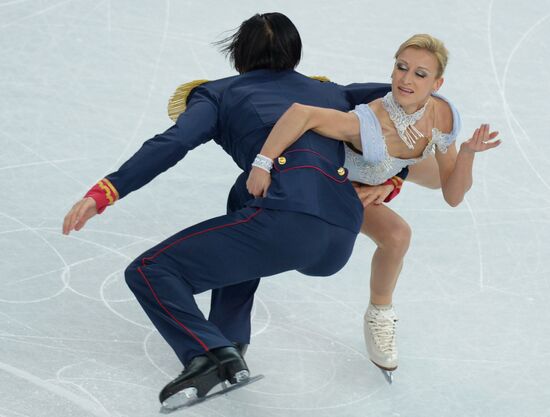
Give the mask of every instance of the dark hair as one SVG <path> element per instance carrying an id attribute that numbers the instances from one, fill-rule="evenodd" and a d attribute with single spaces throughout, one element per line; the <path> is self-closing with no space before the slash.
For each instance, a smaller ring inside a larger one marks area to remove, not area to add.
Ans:
<path id="1" fill-rule="evenodd" d="M 257 69 L 272 69 L 277 70 L 294 69 L 300 61 L 302 44 L 298 31 L 290 19 L 281 13 L 274 12 L 272 13 L 256 14 L 242 23 L 235 33 L 215 44 L 219 46 L 222 52 L 229 56 L 231 63 L 240 74 Z"/>

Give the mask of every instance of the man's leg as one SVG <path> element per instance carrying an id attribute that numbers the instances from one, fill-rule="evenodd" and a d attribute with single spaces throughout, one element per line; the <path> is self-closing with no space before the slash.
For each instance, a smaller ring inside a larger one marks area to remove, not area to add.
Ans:
<path id="1" fill-rule="evenodd" d="M 232 383 L 247 381 L 249 370 L 243 358 L 215 324 L 206 320 L 198 308 L 193 295 L 210 289 L 230 286 L 294 269 L 310 275 L 330 275 L 336 272 L 347 262 L 357 235 L 315 217 L 299 213 L 276 210 L 246 208 L 231 214 L 209 220 L 180 232 L 148 251 L 131 264 L 126 271 L 126 281 L 161 334 L 171 346 L 185 366 L 184 371 L 160 391 L 159 400 L 167 408 L 178 407 L 193 398 L 205 396 L 219 381 L 228 380 Z"/>
<path id="2" fill-rule="evenodd" d="M 250 343 L 251 327 L 251 312 L 253 305 L 255 292 L 260 282 L 258 279 L 253 280 L 214 290 L 212 290 L 211 307 L 208 320 L 216 325 L 221 331 L 226 338 L 235 343 L 238 343 L 241 347 Z"/>
<path id="3" fill-rule="evenodd" d="M 213 323 L 219 328 L 226 338 L 235 343 L 239 344 L 241 349 L 247 349 L 244 347 L 250 343 L 251 325 L 251 311 L 253 306 L 254 296 L 260 282 L 259 278 L 257 279 L 222 288 L 212 290 L 210 312 L 208 320 Z M 227 209 L 228 214 L 239 210 L 245 207 L 245 203 L 254 197 L 246 190 L 246 181 L 249 173 L 243 172 L 237 179 L 228 196 Z"/>
<path id="4" fill-rule="evenodd" d="M 273 210 L 247 208 L 234 213 L 209 220 L 178 233 L 145 253 L 130 265 L 126 271 L 126 281 L 150 318 L 184 364 L 188 363 L 193 357 L 203 354 L 217 347 L 230 346 L 232 341 L 227 338 L 215 324 L 206 320 L 196 305 L 193 295 L 214 288 L 221 288 L 290 270 L 299 270 L 312 275 L 331 275 L 347 263 L 356 235 L 344 229 L 331 225 L 316 217 L 298 213 Z"/>

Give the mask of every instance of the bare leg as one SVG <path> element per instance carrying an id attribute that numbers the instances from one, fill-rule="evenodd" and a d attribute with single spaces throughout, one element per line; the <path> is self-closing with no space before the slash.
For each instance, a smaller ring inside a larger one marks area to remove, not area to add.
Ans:
<path id="1" fill-rule="evenodd" d="M 438 165 L 434 155 L 432 155 L 419 163 L 409 166 L 409 173 L 406 180 L 421 186 L 432 189 L 440 189 L 441 185 Z"/>
<path id="2" fill-rule="evenodd" d="M 361 231 L 372 239 L 378 246 L 372 259 L 370 286 L 370 303 L 375 304 L 391 304 L 393 292 L 395 288 L 398 277 L 403 265 L 403 259 L 409 247 L 411 236 L 411 230 L 408 224 L 396 213 L 386 205 L 371 205 L 366 208 L 364 214 L 364 220 Z"/>
<path id="3" fill-rule="evenodd" d="M 365 208 L 364 221 L 362 227 L 362 232 L 371 238 L 378 246 L 372 259 L 370 289 L 370 303 L 365 314 L 363 327 L 366 346 L 370 360 L 381 369 L 387 381 L 392 382 L 392 373 L 398 366 L 398 353 L 396 343 L 396 327 L 397 317 L 392 306 L 392 298 L 398 277 L 403 265 L 403 260 L 410 244 L 411 230 L 408 224 L 396 213 L 385 205 L 373 205 Z"/>
<path id="4" fill-rule="evenodd" d="M 411 237 L 411 229 L 404 219 L 388 207 L 384 205 L 371 205 L 365 209 L 364 220 L 361 231 L 372 239 L 378 246 L 372 259 L 370 284 L 371 288 L 370 300 L 372 304 L 391 304 L 393 292 L 399 275 L 403 266 L 403 260 L 409 246 Z M 432 189 L 440 189 L 441 187 L 438 164 L 434 156 L 430 156 L 421 162 L 410 166 L 407 180 L 421 186 Z"/>

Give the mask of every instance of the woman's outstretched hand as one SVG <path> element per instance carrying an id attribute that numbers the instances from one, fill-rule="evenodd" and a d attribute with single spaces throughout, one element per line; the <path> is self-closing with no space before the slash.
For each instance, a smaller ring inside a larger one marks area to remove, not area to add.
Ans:
<path id="1" fill-rule="evenodd" d="M 501 144 L 501 140 L 493 140 L 498 136 L 499 132 L 497 131 L 489 132 L 489 124 L 483 124 L 478 128 L 477 128 L 471 138 L 461 144 L 460 149 L 461 151 L 471 153 L 482 152 L 496 147 Z"/>
<path id="2" fill-rule="evenodd" d="M 246 183 L 247 189 L 254 197 L 265 197 L 271 182 L 271 174 L 263 169 L 257 167 L 253 167 L 250 173 Z"/>
<path id="3" fill-rule="evenodd" d="M 86 197 L 75 204 L 72 208 L 67 214 L 64 219 L 63 226 L 63 234 L 67 235 L 73 230 L 78 231 L 82 229 L 88 220 L 92 217 L 97 214 L 96 203 L 94 199 L 90 197 Z"/>

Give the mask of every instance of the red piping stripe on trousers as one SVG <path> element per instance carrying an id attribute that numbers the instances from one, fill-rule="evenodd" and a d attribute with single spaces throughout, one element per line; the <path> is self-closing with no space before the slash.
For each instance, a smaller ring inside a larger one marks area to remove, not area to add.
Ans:
<path id="1" fill-rule="evenodd" d="M 225 228 L 248 222 L 262 211 L 262 209 L 258 209 L 257 211 L 248 217 L 246 219 L 231 223 L 214 227 L 193 233 L 183 237 L 173 242 L 169 245 L 163 248 L 150 257 L 142 258 L 142 266 L 139 267 L 137 269 L 145 281 L 156 301 L 167 314 L 194 339 L 198 342 L 207 353 L 209 350 L 208 346 L 192 331 L 175 317 L 164 305 L 154 290 L 154 288 L 142 269 L 143 266 L 146 266 L 145 261 L 153 259 L 168 249 L 176 244 L 195 236 L 203 234 L 208 232 Z"/>

